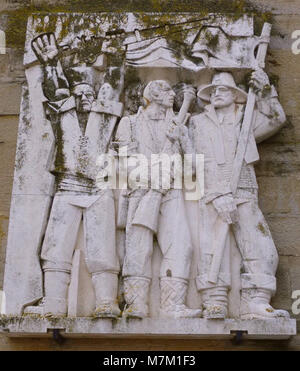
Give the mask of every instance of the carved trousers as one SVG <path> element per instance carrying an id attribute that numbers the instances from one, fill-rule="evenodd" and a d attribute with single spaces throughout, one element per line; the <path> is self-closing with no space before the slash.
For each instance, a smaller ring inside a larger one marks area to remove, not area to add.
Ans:
<path id="1" fill-rule="evenodd" d="M 192 246 L 189 228 L 187 222 L 185 211 L 183 194 L 181 190 L 170 190 L 162 199 L 158 220 L 158 231 L 156 235 L 157 241 L 162 254 L 162 261 L 160 271 L 160 277 L 174 277 L 188 279 L 190 275 L 190 270 L 192 255 Z M 129 200 L 128 221 L 126 231 L 126 246 L 123 270 L 123 276 L 135 276 L 152 278 L 152 268 L 151 266 L 152 260 L 154 233 L 148 228 L 138 225 L 132 225 L 132 221 L 141 197 L 137 191 L 135 194 L 131 195 Z"/>
<path id="2" fill-rule="evenodd" d="M 230 227 L 234 237 L 242 258 L 241 285 L 241 289 L 254 288 L 259 288 L 266 289 L 274 293 L 276 290 L 276 282 L 275 275 L 278 263 L 278 255 L 268 226 L 260 209 L 256 198 L 241 201 L 237 200 L 238 222 Z M 200 200 L 200 219 L 199 238 L 200 242 L 199 251 L 198 274 L 196 281 L 198 290 L 201 290 L 217 286 L 231 287 L 230 260 L 230 239 L 228 235 L 225 245 L 218 281 L 216 285 L 208 282 L 209 273 L 213 256 L 214 239 L 218 238 L 218 234 L 223 222 L 219 216 L 212 203 L 206 204 Z"/>
<path id="3" fill-rule="evenodd" d="M 119 263 L 116 251 L 115 232 L 115 208 L 112 190 L 105 190 L 99 195 L 75 195 L 68 192 L 57 193 L 54 198 L 53 203 L 41 253 L 43 271 L 49 270 L 71 272 L 73 254 L 76 244 L 80 223 L 83 218 L 84 248 L 84 254 L 87 267 L 90 273 L 110 272 L 119 273 Z"/>

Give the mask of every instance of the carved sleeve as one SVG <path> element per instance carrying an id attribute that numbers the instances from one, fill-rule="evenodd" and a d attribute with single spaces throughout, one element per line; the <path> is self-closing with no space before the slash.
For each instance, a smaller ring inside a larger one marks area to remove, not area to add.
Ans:
<path id="1" fill-rule="evenodd" d="M 69 84 L 63 70 L 61 63 L 58 61 L 56 65 L 48 64 L 44 66 L 44 80 L 42 85 L 44 94 L 49 101 L 55 101 L 60 100 L 66 98 L 70 96 Z"/>
<path id="2" fill-rule="evenodd" d="M 279 101 L 275 88 L 272 85 L 270 93 L 265 96 L 260 98 L 257 102 L 257 108 L 256 115 L 254 118 L 254 124 L 253 128 L 256 141 L 259 143 L 275 134 L 284 125 L 286 121 L 286 117 L 282 107 Z"/>
<path id="3" fill-rule="evenodd" d="M 131 154 L 136 154 L 138 145 L 134 134 L 134 122 L 131 120 L 135 120 L 135 116 L 131 116 L 129 117 L 123 117 L 120 122 L 115 136 L 115 141 L 118 143 L 119 151 L 122 150 L 124 156 L 124 151 L 126 146 L 126 152 L 128 156 L 133 155 Z"/>
<path id="4" fill-rule="evenodd" d="M 126 146 L 129 146 L 131 142 L 131 126 L 130 119 L 127 117 L 123 117 L 120 121 L 117 131 L 116 130 L 115 141 L 119 143 L 119 148 Z"/>

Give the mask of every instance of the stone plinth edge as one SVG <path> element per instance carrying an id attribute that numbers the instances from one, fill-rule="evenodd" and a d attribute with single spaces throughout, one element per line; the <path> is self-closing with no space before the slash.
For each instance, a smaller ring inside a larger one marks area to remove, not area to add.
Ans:
<path id="1" fill-rule="evenodd" d="M 243 337 L 249 339 L 288 339 L 292 336 L 296 335 L 296 319 L 248 320 L 229 319 L 223 320 L 208 320 L 199 318 L 187 319 L 164 319 L 160 318 L 139 320 L 122 318 L 118 320 L 102 319 L 87 317 L 69 317 L 63 318 L 55 317 L 51 318 L 27 316 L 19 317 L 0 316 L 0 332 L 10 337 L 51 337 L 54 330 L 58 330 L 63 337 L 73 338 L 80 337 L 92 338 L 93 337 L 112 337 L 117 338 L 132 337 L 139 338 L 150 337 L 193 338 L 203 339 L 214 338 L 227 339 L 234 338 L 237 333 L 243 333 Z"/>

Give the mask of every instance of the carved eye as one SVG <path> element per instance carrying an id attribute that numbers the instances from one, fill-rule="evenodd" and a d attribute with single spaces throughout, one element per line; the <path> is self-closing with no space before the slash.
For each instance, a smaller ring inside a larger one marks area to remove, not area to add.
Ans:
<path id="1" fill-rule="evenodd" d="M 88 98 L 92 98 L 93 96 L 93 94 L 91 93 L 87 93 L 84 95 Z"/>

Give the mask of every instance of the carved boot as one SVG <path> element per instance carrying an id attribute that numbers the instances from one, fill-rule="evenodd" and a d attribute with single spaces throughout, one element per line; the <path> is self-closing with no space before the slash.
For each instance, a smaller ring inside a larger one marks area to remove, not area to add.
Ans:
<path id="1" fill-rule="evenodd" d="M 150 284 L 151 280 L 149 278 L 141 277 L 125 277 L 124 280 L 124 297 L 126 302 L 126 306 L 123 315 L 124 317 L 135 318 L 139 318 L 141 319 L 149 316 L 149 304 L 148 306 Z"/>
<path id="2" fill-rule="evenodd" d="M 202 294 L 203 317 L 207 319 L 225 319 L 228 314 L 228 289 L 225 287 L 212 287 L 214 288 L 203 289 Z"/>
<path id="3" fill-rule="evenodd" d="M 32 314 L 46 316 L 67 316 L 67 300 L 68 290 L 70 279 L 70 274 L 66 272 L 60 271 L 49 270 L 44 272 L 44 279 L 45 295 L 44 297 L 37 306 L 29 306 L 24 309 L 24 314 Z"/>
<path id="4" fill-rule="evenodd" d="M 121 312 L 119 308 L 117 299 L 118 289 L 118 275 L 114 273 L 102 272 L 103 273 L 93 274 L 92 276 L 92 280 L 95 292 L 96 300 L 96 308 L 93 315 L 94 317 L 105 318 L 116 318 L 120 316 Z"/>
<path id="5" fill-rule="evenodd" d="M 201 309 L 191 309 L 186 306 L 185 303 L 188 286 L 188 280 L 177 278 L 165 277 L 160 279 L 160 285 L 161 291 L 160 295 L 161 299 L 161 309 L 160 313 L 162 317 L 175 318 L 193 318 L 201 316 Z"/>
<path id="6" fill-rule="evenodd" d="M 269 304 L 271 299 L 271 291 L 264 289 L 243 289 L 241 295 L 241 302 L 240 313 L 241 319 L 261 319 L 284 318 L 289 318 L 290 316 L 288 312 L 284 310 L 276 310 Z"/>

